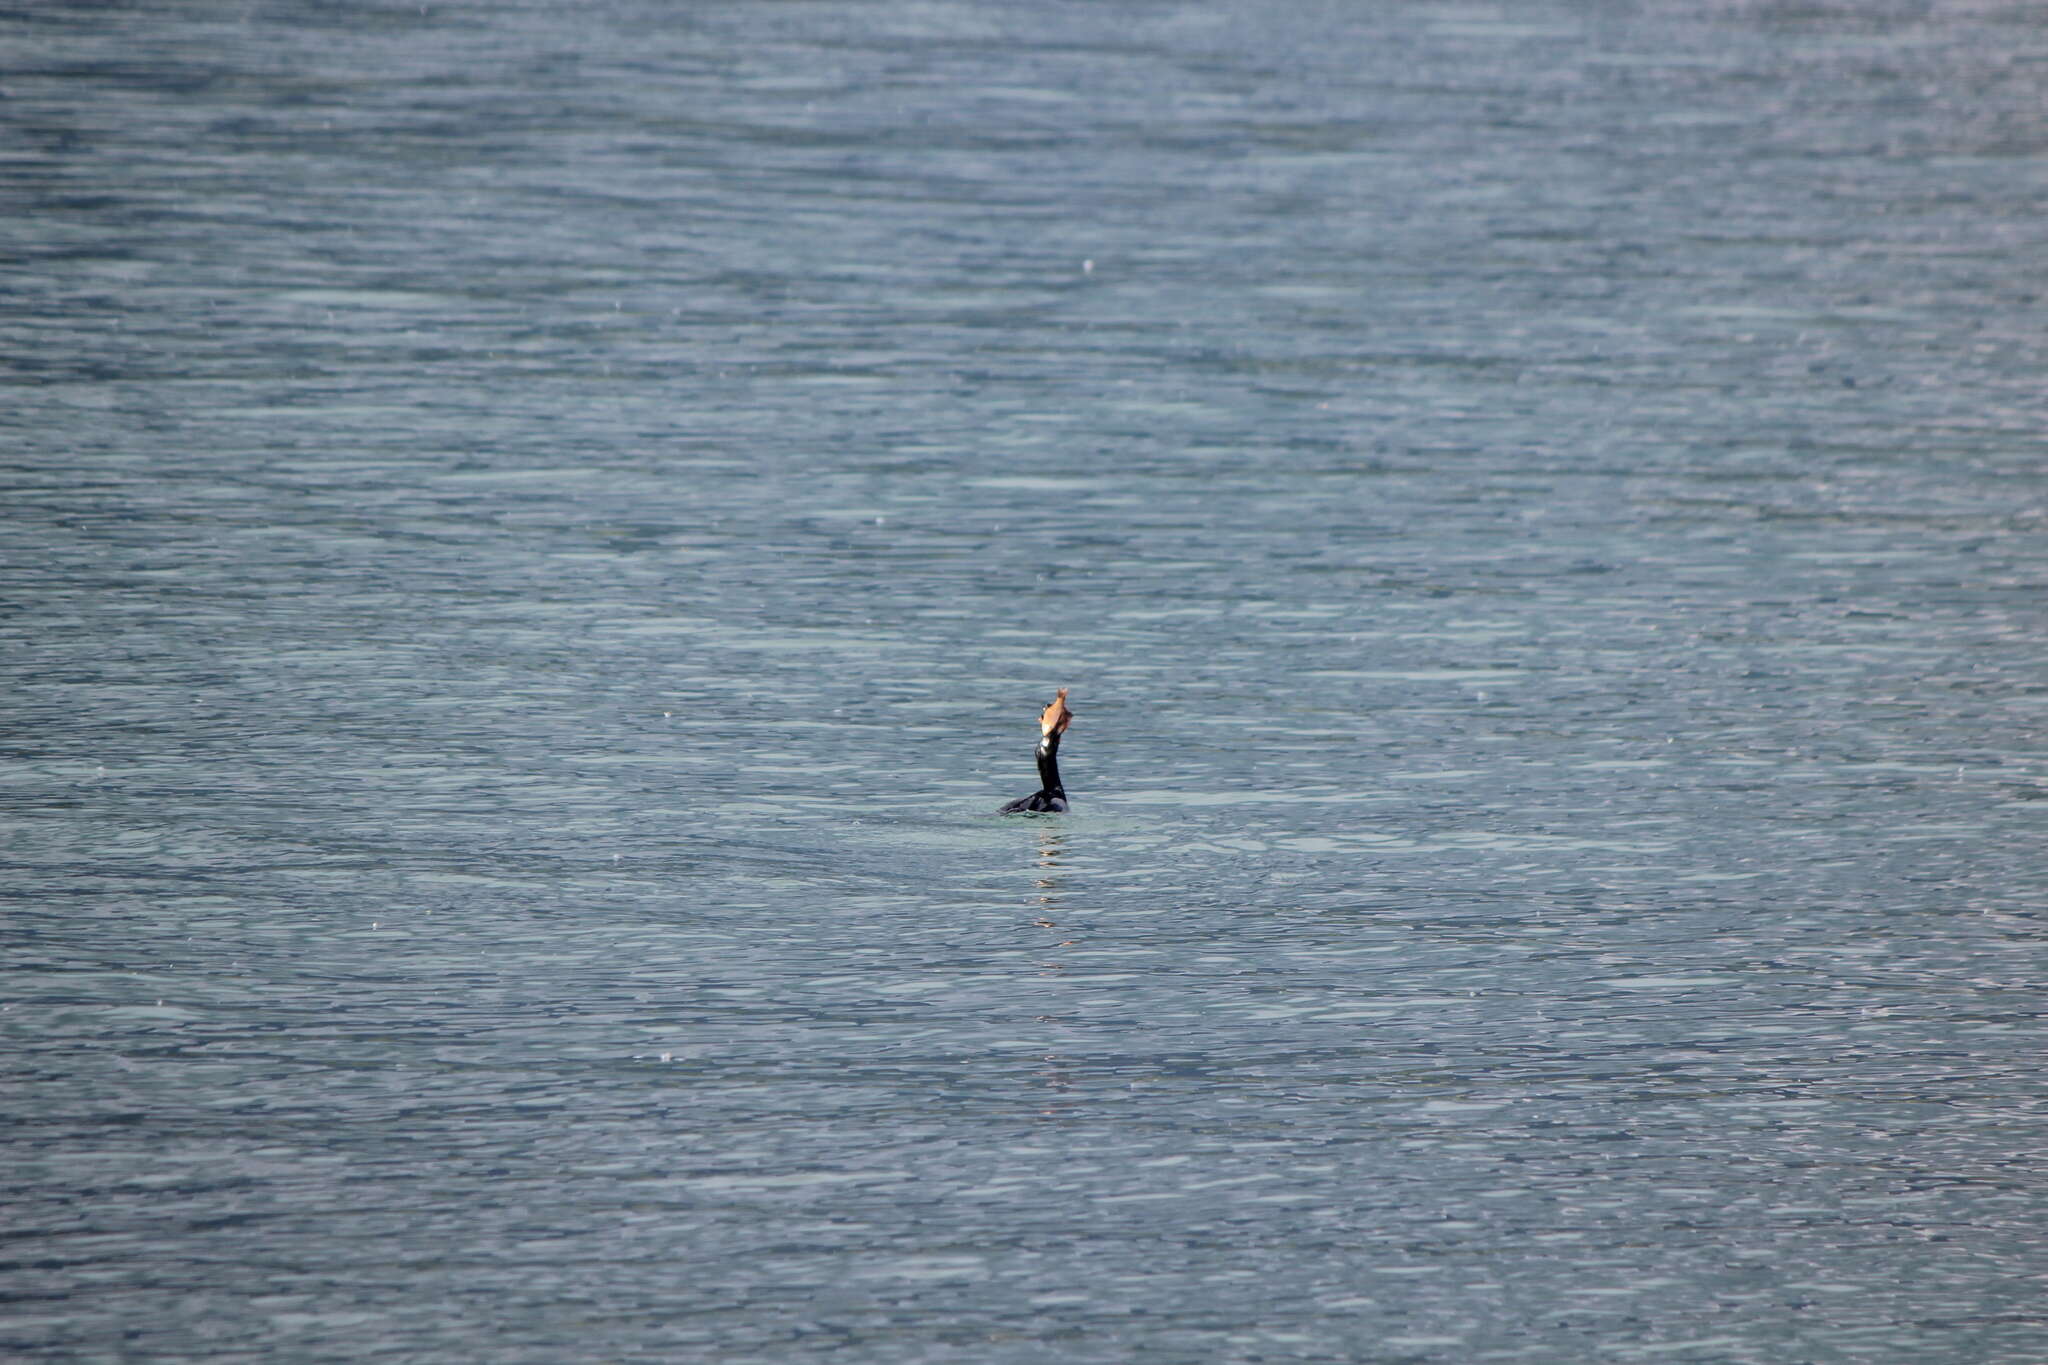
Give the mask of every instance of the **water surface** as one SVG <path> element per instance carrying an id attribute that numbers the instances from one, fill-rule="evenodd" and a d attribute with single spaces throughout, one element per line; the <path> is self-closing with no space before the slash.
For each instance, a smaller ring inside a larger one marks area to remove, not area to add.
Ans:
<path id="1" fill-rule="evenodd" d="M 0 632 L 8 1351 L 32 1358 L 2032 1362 L 2048 1351 L 2042 1185 L 2048 522 L 2041 302 L 2048 36 L 2021 6 L 927 4 L 16 7 L 4 33 Z M 1068 685 L 1067 818 L 994 819 L 1033 784 L 1031 718 Z"/>

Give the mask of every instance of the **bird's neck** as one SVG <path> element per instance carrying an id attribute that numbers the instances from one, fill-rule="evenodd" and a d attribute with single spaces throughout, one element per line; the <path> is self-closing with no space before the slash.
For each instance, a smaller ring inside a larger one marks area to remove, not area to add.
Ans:
<path id="1" fill-rule="evenodd" d="M 1057 762 L 1058 734 L 1041 739 L 1035 754 L 1043 790 L 1050 793 L 1063 793 Z"/>

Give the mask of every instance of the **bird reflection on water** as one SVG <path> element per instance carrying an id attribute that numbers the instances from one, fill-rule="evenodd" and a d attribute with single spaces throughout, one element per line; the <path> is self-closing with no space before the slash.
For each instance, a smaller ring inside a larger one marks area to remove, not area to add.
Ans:
<path id="1" fill-rule="evenodd" d="M 1033 924 L 1046 929 L 1057 928 L 1055 917 L 1067 895 L 1061 861 L 1066 852 L 1067 835 L 1054 828 L 1042 828 L 1037 831 L 1036 875 L 1032 882 L 1037 894 L 1029 899 L 1038 914 Z M 1064 1113 L 1065 1105 L 1054 1102 L 1074 1087 L 1074 1079 L 1065 1059 L 1057 1051 L 1041 1054 L 1033 1071 L 1034 1082 L 1049 1091 L 1038 1111 L 1041 1117 L 1055 1117 Z M 1039 975 L 1056 976 L 1064 972 L 1066 963 L 1043 959 Z M 1034 1021 L 1047 1026 L 1065 1025 L 1065 1016 L 1040 1013 Z M 1070 938 L 1051 945 L 1058 948 L 1073 946 Z"/>
<path id="2" fill-rule="evenodd" d="M 1063 879 L 1060 875 L 1060 860 L 1065 852 L 1066 835 L 1050 828 L 1038 831 L 1037 875 L 1032 881 L 1039 894 L 1033 898 L 1039 916 L 1034 922 L 1039 928 L 1057 928 L 1057 921 L 1052 917 L 1064 899 Z M 1067 946 L 1068 941 L 1057 946 Z"/>

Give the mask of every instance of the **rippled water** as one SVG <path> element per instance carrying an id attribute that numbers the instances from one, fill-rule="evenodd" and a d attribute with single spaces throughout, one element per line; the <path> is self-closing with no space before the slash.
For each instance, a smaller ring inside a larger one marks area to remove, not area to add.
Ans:
<path id="1" fill-rule="evenodd" d="M 2048 796 L 2048 406 L 2040 266 L 2048 226 L 2048 31 L 2021 5 L 434 4 L 123 7 L 33 2 L 0 20 L 6 251 L 0 266 L 0 651 L 6 1352 L 63 1358 L 2038 1362 L 2045 1354 L 2042 797 Z M 1065 818 L 993 818 L 1032 786 L 1033 718 L 1057 685 L 1073 688 Z"/>

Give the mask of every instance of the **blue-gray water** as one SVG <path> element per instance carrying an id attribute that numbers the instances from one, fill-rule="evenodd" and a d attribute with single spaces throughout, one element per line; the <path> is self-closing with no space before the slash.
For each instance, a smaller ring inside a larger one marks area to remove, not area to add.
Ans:
<path id="1" fill-rule="evenodd" d="M 0 17 L 0 706 L 2 1351 L 17 1358 L 839 1361 L 2024 1362 L 2046 1359 L 2048 784 L 2048 25 L 2026 4 L 1442 3 L 29 4 Z M 1067 818 L 1001 821 L 988 812 L 1031 788 L 1035 713 L 1068 685 Z"/>

